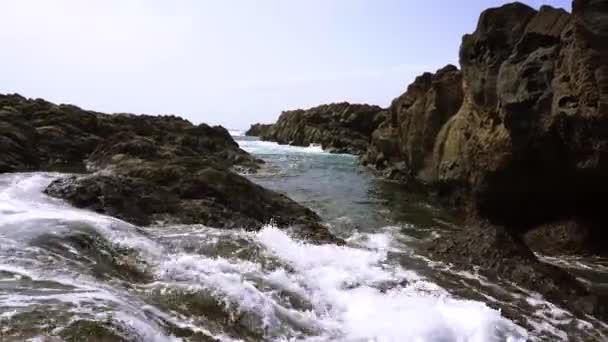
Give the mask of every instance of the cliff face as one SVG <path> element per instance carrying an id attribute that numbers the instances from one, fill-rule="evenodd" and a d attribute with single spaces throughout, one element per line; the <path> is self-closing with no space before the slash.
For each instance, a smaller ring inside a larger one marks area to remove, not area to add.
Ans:
<path id="1" fill-rule="evenodd" d="M 380 107 L 376 106 L 344 103 L 336 103 L 316 107 L 305 110 L 296 110 L 283 112 L 276 123 L 270 126 L 262 125 L 253 125 L 249 131 L 250 135 L 260 134 L 261 139 L 275 141 L 281 144 L 289 144 L 299 146 L 308 146 L 312 144 L 321 144 L 323 148 L 338 153 L 362 154 L 367 148 L 369 143 L 371 134 L 379 125 L 384 120 L 385 114 Z"/>
<path id="2" fill-rule="evenodd" d="M 604 217 L 597 198 L 608 191 L 608 38 L 608 10 L 607 1 L 573 1 L 573 14 L 546 6 L 537 11 L 519 2 L 487 10 L 480 17 L 476 31 L 463 37 L 460 53 L 461 73 L 453 67 L 447 67 L 434 74 L 422 74 L 389 109 L 390 117 L 373 135 L 372 145 L 362 160 L 394 177 L 421 181 L 438 190 L 439 198 L 473 216 L 511 227 L 523 233 L 547 223 L 561 220 L 587 222 L 581 229 L 591 244 L 600 232 L 593 224 Z"/>
<path id="3" fill-rule="evenodd" d="M 387 177 L 406 179 L 412 177 L 423 168 L 428 157 L 432 153 L 437 135 L 443 126 L 458 110 L 462 103 L 463 95 L 461 86 L 462 74 L 455 66 L 449 65 L 432 74 L 427 72 L 416 78 L 404 94 L 394 100 L 388 110 L 387 120 L 372 134 L 372 142 L 362 159 L 363 163 L 383 171 Z"/>
<path id="4" fill-rule="evenodd" d="M 560 54 L 566 53 L 568 42 L 562 40 L 562 33 L 571 26 L 572 17 L 563 10 L 544 7 L 538 12 L 524 5 L 516 3 L 483 12 L 474 33 L 463 38 L 460 54 L 463 76 L 464 102 L 457 114 L 443 127 L 437 138 L 431 161 L 422 175 L 426 180 L 444 185 L 448 196 L 454 183 L 457 187 L 466 186 L 474 203 L 473 212 L 501 223 L 531 222 L 551 213 L 557 203 L 547 203 L 546 200 L 558 202 L 551 192 L 567 193 L 562 180 L 574 176 L 567 150 L 573 137 L 563 135 L 562 126 L 568 122 L 560 104 L 564 95 L 556 84 L 565 76 L 560 71 Z M 539 204 L 544 198 L 546 206 L 542 209 Z M 570 113 L 580 117 L 583 113 Z"/>

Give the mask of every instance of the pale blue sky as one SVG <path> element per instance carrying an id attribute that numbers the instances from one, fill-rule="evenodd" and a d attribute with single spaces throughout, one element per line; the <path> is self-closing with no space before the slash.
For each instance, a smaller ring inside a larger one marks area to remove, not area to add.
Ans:
<path id="1" fill-rule="evenodd" d="M 473 31 L 479 14 L 483 9 L 506 3 L 498 0 L 468 1 L 428 0 L 424 1 L 388 0 L 220 0 L 214 1 L 192 0 L 163 1 L 159 0 L 53 0 L 0 0 L 0 92 L 18 92 L 29 97 L 40 97 L 57 102 L 73 103 L 82 107 L 101 111 L 157 114 L 168 113 L 181 115 L 193 121 L 224 125 L 231 128 L 244 128 L 255 121 L 272 122 L 284 110 L 337 101 L 364 102 L 386 106 L 421 72 L 435 70 L 449 63 L 457 64 L 458 47 L 463 34 Z M 570 0 L 523 1 L 536 8 L 543 4 L 570 9 Z"/>

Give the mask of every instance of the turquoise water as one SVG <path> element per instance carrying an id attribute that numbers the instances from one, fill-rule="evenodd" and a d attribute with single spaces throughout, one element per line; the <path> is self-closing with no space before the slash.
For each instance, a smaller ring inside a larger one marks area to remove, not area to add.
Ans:
<path id="1" fill-rule="evenodd" d="M 266 168 L 258 175 L 250 176 L 258 183 L 268 188 L 285 193 L 295 200 L 315 210 L 327 221 L 335 225 L 349 221 L 358 231 L 373 232 L 380 228 L 399 222 L 411 223 L 410 228 L 422 233 L 438 226 L 445 226 L 445 214 L 426 203 L 420 196 L 409 193 L 405 187 L 397 183 L 385 181 L 374 177 L 368 170 L 360 166 L 357 157 L 351 155 L 324 153 L 320 147 L 299 147 L 283 146 L 270 142 L 265 142 L 249 137 L 236 137 L 242 148 L 266 161 Z"/>

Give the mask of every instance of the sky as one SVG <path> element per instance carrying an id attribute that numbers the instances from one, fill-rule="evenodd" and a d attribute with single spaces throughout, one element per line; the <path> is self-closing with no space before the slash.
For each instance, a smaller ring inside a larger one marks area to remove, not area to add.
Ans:
<path id="1" fill-rule="evenodd" d="M 255 122 L 274 122 L 282 110 L 311 107 L 318 104 L 345 101 L 388 106 L 416 76 L 426 71 L 434 71 L 447 64 L 458 64 L 458 51 L 462 35 L 474 31 L 479 14 L 484 9 L 506 3 L 499 0 L 297 0 L 0 0 L 0 93 L 19 93 L 27 97 L 40 98 L 59 103 L 71 103 L 87 109 L 111 113 L 120 112 L 180 115 L 196 123 L 220 124 L 233 129 L 243 129 Z M 536 8 L 543 4 L 570 9 L 570 0 L 529 0 L 524 2 Z"/>

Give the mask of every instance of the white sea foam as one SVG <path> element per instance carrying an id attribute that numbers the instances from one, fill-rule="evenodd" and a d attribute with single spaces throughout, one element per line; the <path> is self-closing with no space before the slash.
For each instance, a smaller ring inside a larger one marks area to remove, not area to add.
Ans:
<path id="1" fill-rule="evenodd" d="M 500 316 L 499 312 L 491 309 L 481 303 L 450 298 L 446 291 L 422 278 L 413 272 L 405 270 L 398 266 L 385 264 L 386 254 L 382 251 L 367 251 L 353 248 L 330 245 L 316 246 L 294 241 L 283 232 L 275 228 L 267 227 L 259 233 L 258 238 L 260 242 L 293 267 L 297 273 L 296 280 L 309 289 L 311 298 L 319 314 L 319 319 L 338 328 L 344 340 L 400 341 L 523 341 L 526 337 L 525 332 Z M 404 279 L 408 283 L 383 290 L 382 283 L 402 283 Z"/>
<path id="2" fill-rule="evenodd" d="M 229 132 L 231 136 L 235 137 L 244 136 L 244 132 L 242 130 L 232 129 L 228 129 Z"/>
<path id="3" fill-rule="evenodd" d="M 311 145 L 307 147 L 303 147 L 287 145 L 281 145 L 274 142 L 255 140 L 239 140 L 238 143 L 242 149 L 252 154 L 260 155 L 271 154 L 330 154 L 324 151 L 320 145 Z"/>

